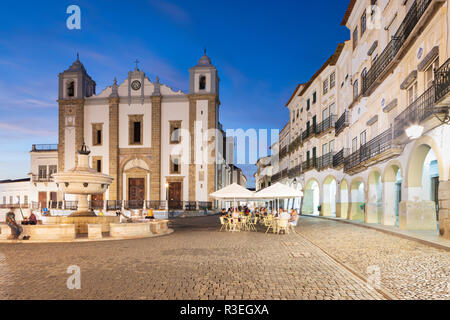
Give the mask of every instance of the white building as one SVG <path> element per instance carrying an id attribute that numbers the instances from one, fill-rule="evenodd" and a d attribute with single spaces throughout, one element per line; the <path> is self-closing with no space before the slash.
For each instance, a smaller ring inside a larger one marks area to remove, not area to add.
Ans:
<path id="1" fill-rule="evenodd" d="M 232 163 L 233 151 L 226 148 L 235 146 L 226 138 L 219 120 L 219 76 L 216 68 L 205 53 L 195 66 L 189 69 L 189 93 L 177 91 L 160 82 L 158 77 L 152 81 L 137 67 L 119 83 L 114 79 L 113 84 L 97 94 L 96 84 L 78 58 L 68 69 L 59 74 L 59 130 L 58 145 L 51 148 L 39 146 L 31 151 L 31 171 L 29 180 L 0 182 L 0 198 L 5 208 L 17 196 L 21 196 L 21 202 L 28 204 L 32 202 L 41 203 L 40 208 L 51 206 L 50 201 L 57 206 L 76 199 L 72 196 L 63 194 L 51 180 L 51 173 L 64 171 L 75 167 L 77 160 L 76 153 L 84 142 L 90 150 L 91 167 L 114 178 L 113 182 L 104 196 L 92 197 L 91 202 L 114 207 L 119 203 L 130 209 L 146 207 L 159 207 L 168 200 L 171 209 L 182 209 L 185 202 L 197 202 L 201 206 L 212 206 L 213 201 L 208 195 L 233 181 L 226 158 Z"/>

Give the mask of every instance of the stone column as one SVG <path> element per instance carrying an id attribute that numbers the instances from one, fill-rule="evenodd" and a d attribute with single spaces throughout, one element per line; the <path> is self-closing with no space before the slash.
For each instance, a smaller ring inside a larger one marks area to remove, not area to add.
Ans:
<path id="1" fill-rule="evenodd" d="M 119 122 L 119 106 L 120 98 L 110 98 L 109 101 L 109 175 L 113 177 L 113 181 L 109 188 L 109 196 L 107 200 L 117 200 L 121 198 L 119 188 Z"/>
<path id="2" fill-rule="evenodd" d="M 439 200 L 439 234 L 445 238 L 450 240 L 450 180 L 447 181 L 441 181 L 439 184 L 439 192 L 438 196 Z"/>
<path id="3" fill-rule="evenodd" d="M 369 186 L 366 199 L 366 207 L 365 222 L 368 223 L 379 223 L 379 208 L 378 204 L 377 185 L 375 184 L 371 185 L 369 185 Z"/>
<path id="4" fill-rule="evenodd" d="M 189 172 L 188 191 L 188 197 L 189 201 L 196 201 L 196 175 L 195 152 L 195 132 L 196 110 L 196 99 L 191 96 L 189 100 L 189 122 L 190 144 Z"/>
<path id="5" fill-rule="evenodd" d="M 389 181 L 385 181 L 383 184 L 383 207 L 382 224 L 388 226 L 396 226 L 396 195 L 395 196 L 396 190 L 396 186 L 395 182 Z"/>
<path id="6" fill-rule="evenodd" d="M 208 196 L 216 191 L 216 174 L 217 158 L 216 151 L 217 137 L 215 136 L 207 152 L 209 153 L 207 159 L 214 157 L 213 163 L 207 163 L 207 187 L 208 201 L 213 202 L 214 204 L 214 199 Z M 208 129 L 213 130 L 217 129 L 216 101 L 216 96 L 214 95 L 213 97 L 209 97 L 208 102 Z"/>
<path id="7" fill-rule="evenodd" d="M 155 95 L 151 97 L 152 107 L 152 120 L 151 139 L 152 143 L 151 148 L 151 166 L 150 168 L 151 174 L 150 181 L 151 179 L 150 188 L 150 200 L 155 201 L 160 201 L 161 197 L 161 138 L 162 119 L 161 112 L 161 95 Z"/>
<path id="8" fill-rule="evenodd" d="M 361 200 L 363 199 L 360 199 L 359 188 L 357 189 L 352 189 L 351 186 L 349 190 L 350 192 L 349 214 L 349 220 L 366 220 L 365 213 L 361 208 L 361 205 L 365 203 L 366 202 Z M 366 192 L 364 189 L 364 196 L 366 199 Z"/>

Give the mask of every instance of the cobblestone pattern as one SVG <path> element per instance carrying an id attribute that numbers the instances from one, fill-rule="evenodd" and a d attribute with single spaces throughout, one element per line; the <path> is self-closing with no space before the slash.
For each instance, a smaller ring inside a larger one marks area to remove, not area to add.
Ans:
<path id="1" fill-rule="evenodd" d="M 302 217 L 296 230 L 322 249 L 331 254 L 341 262 L 365 276 L 367 275 L 367 268 L 373 266 L 379 266 L 381 274 L 381 284 L 391 293 L 400 299 L 450 299 L 450 255 L 448 251 L 432 247 L 410 240 L 401 238 L 378 231 L 360 227 L 340 222 L 316 218 Z"/>
<path id="2" fill-rule="evenodd" d="M 178 219 L 174 226 L 176 232 L 170 236 L 148 239 L 92 243 L 58 244 L 0 245 L 0 299 L 218 299 L 384 299 L 379 293 L 367 287 L 365 283 L 330 258 L 320 250 L 298 235 L 278 235 L 259 233 L 219 233 L 218 216 L 198 218 Z M 69 275 L 66 271 L 71 264 L 81 267 L 81 290 L 68 290 L 66 284 Z"/>

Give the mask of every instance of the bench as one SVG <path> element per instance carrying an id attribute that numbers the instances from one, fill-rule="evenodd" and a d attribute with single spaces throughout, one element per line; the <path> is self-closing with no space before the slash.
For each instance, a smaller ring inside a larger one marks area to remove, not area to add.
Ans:
<path id="1" fill-rule="evenodd" d="M 23 226 L 24 234 L 30 236 L 30 240 L 64 240 L 62 241 L 70 240 L 74 240 L 76 236 L 75 229 L 75 224 L 62 224 L 60 225 L 27 225 Z"/>
<path id="2" fill-rule="evenodd" d="M 0 240 L 8 240 L 8 236 L 9 238 L 11 235 L 11 230 L 9 226 L 5 224 L 0 224 Z"/>
<path id="3" fill-rule="evenodd" d="M 147 237 L 153 235 L 150 229 L 150 225 L 144 222 L 142 223 L 123 223 L 119 224 L 111 223 L 110 226 L 110 236 L 113 238 L 130 238 L 143 237 Z"/>

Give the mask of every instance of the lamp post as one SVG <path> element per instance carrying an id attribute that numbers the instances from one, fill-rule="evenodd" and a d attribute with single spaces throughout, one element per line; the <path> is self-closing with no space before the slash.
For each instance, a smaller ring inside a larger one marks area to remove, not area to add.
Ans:
<path id="1" fill-rule="evenodd" d="M 167 207 L 168 212 L 169 210 L 169 199 L 168 195 L 169 187 L 169 183 L 166 183 L 165 185 L 166 191 L 166 195 Z"/>

